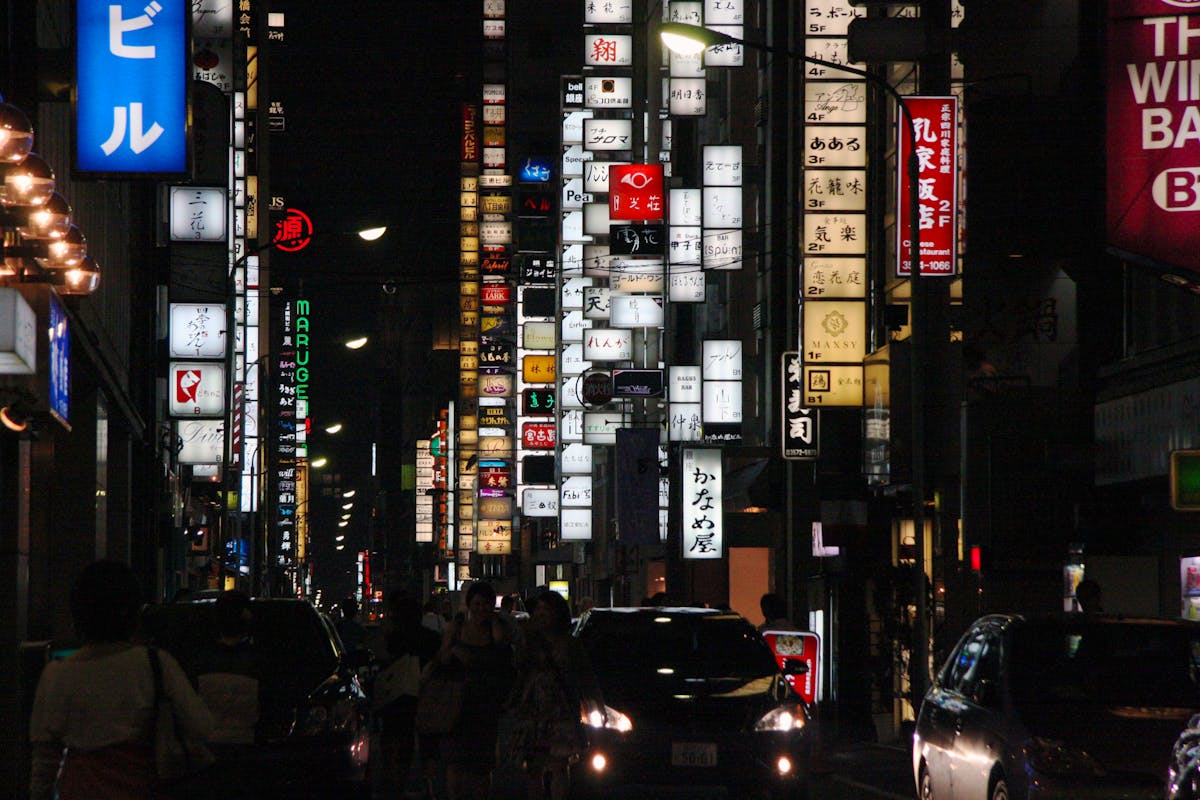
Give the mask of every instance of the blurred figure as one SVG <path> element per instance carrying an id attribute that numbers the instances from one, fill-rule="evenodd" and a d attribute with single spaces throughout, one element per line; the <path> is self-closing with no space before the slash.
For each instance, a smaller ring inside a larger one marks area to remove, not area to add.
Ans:
<path id="1" fill-rule="evenodd" d="M 1102 598 L 1102 591 L 1099 583 L 1092 579 L 1085 578 L 1077 585 L 1075 593 L 1075 601 L 1079 611 L 1085 614 L 1096 614 L 1103 613 Z"/>
<path id="2" fill-rule="evenodd" d="M 570 635 L 571 616 L 568 602 L 555 591 L 542 590 L 530 601 L 525 640 L 519 653 L 517 678 L 512 701 L 514 748 L 526 771 L 527 797 L 531 800 L 564 800 L 569 786 L 569 767 L 579 759 L 585 745 L 580 720 L 582 706 L 603 708 L 598 685 L 586 653 L 579 641 Z"/>
<path id="3" fill-rule="evenodd" d="M 97 561 L 81 571 L 70 592 L 70 608 L 83 647 L 67 658 L 47 664 L 36 689 L 30 724 L 32 751 L 30 798 L 37 800 L 143 800 L 155 796 L 157 778 L 152 734 L 156 717 L 155 681 L 148 648 L 131 643 L 142 601 L 137 579 L 129 565 L 114 561 Z M 163 692 L 174 707 L 176 719 L 185 732 L 197 738 L 207 737 L 214 721 L 177 662 L 167 651 L 155 650 L 161 666 Z"/>
<path id="4" fill-rule="evenodd" d="M 244 798 L 250 800 L 258 796 L 255 786 L 255 772 L 247 760 L 249 749 L 254 745 L 263 702 L 261 695 L 263 668 L 251 637 L 252 614 L 250 597 L 241 591 L 231 590 L 220 593 L 213 606 L 217 638 L 197 663 L 196 671 L 199 694 L 214 715 L 215 723 L 210 739 L 211 746 L 217 757 L 222 780 L 212 785 L 212 798 Z"/>
<path id="5" fill-rule="evenodd" d="M 359 609 L 358 603 L 353 597 L 346 597 L 337 604 L 338 616 L 335 626 L 347 653 L 353 653 L 362 647 L 366 633 L 365 629 L 357 620 Z"/>
<path id="6" fill-rule="evenodd" d="M 765 621 L 757 627 L 759 631 L 770 630 L 797 631 L 803 630 L 798 627 L 788 618 L 786 604 L 780 596 L 774 593 L 765 593 L 760 599 L 760 609 Z"/>
<path id="7" fill-rule="evenodd" d="M 389 598 L 389 611 L 386 617 L 386 665 L 377 676 L 373 689 L 373 710 L 380 727 L 385 770 L 401 792 L 406 789 L 414 755 L 418 750 L 428 795 L 433 797 L 431 767 L 436 755 L 436 738 L 421 734 L 419 743 L 414 724 L 421 670 L 436 656 L 441 644 L 439 636 L 422 624 L 422 608 L 416 597 L 398 592 Z"/>
<path id="8" fill-rule="evenodd" d="M 577 608 L 577 612 L 576 616 L 581 616 L 594 607 L 594 600 L 589 596 L 584 596 L 579 601 Z"/>
<path id="9" fill-rule="evenodd" d="M 446 621 L 440 609 L 441 604 L 436 598 L 430 598 L 424 605 L 423 614 L 421 622 L 423 625 L 436 633 L 440 636 L 444 631 L 446 625 Z"/>
<path id="10" fill-rule="evenodd" d="M 437 748 L 446 770 L 446 785 L 450 800 L 485 800 L 490 792 L 491 774 L 495 766 L 499 717 L 502 705 L 511 687 L 512 667 L 512 651 L 507 628 L 495 613 L 496 592 L 490 584 L 476 580 L 468 589 L 465 597 L 466 611 L 457 615 L 446 628 L 439 651 L 430 666 L 455 663 L 462 666 L 466 676 L 463 713 L 454 730 L 440 737 Z"/>

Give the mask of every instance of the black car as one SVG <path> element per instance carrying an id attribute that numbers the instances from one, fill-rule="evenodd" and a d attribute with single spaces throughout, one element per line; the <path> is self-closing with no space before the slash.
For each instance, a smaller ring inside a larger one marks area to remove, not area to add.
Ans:
<path id="1" fill-rule="evenodd" d="M 580 620 L 575 631 L 587 651 L 604 697 L 604 709 L 594 709 L 585 718 L 590 743 L 572 779 L 578 796 L 608 797 L 653 788 L 655 796 L 699 797 L 713 795 L 739 800 L 760 797 L 804 797 L 807 793 L 807 766 L 812 728 L 809 710 L 788 684 L 767 644 L 747 620 L 733 612 L 696 608 L 610 608 L 589 610 Z"/>
<path id="2" fill-rule="evenodd" d="M 331 624 L 311 605 L 304 600 L 255 598 L 251 601 L 250 648 L 259 669 L 259 718 L 248 757 L 265 794 L 280 796 L 318 792 L 336 792 L 335 796 L 352 796 L 366 790 L 369 749 L 368 701 L 356 672 L 358 656 L 347 656 Z M 193 680 L 216 640 L 214 603 L 206 601 L 147 607 L 143 614 L 143 630 L 150 642 L 172 653 Z"/>
<path id="3" fill-rule="evenodd" d="M 1173 740 L 1200 706 L 1200 624 L 1179 619 L 1145 619 L 1074 614 L 1047 617 L 997 613 L 977 620 L 959 641 L 935 679 L 920 708 L 913 739 L 912 762 L 918 796 L 924 800 L 1139 800 L 1161 799 Z"/>

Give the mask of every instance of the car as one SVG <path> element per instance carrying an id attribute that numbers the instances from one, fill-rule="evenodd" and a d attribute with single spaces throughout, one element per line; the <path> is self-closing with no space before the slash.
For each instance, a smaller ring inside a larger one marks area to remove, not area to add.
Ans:
<path id="1" fill-rule="evenodd" d="M 1167 775 L 1167 789 L 1165 795 L 1166 800 L 1200 800 L 1200 714 L 1192 717 L 1176 739 L 1171 751 L 1171 757 Z"/>
<path id="2" fill-rule="evenodd" d="M 305 600 L 280 598 L 252 598 L 250 631 L 251 653 L 259 666 L 259 720 L 247 755 L 254 775 L 264 782 L 263 793 L 272 796 L 336 792 L 333 796 L 366 795 L 370 721 L 368 700 L 357 672 L 368 653 L 349 654 L 344 650 L 332 624 Z M 216 640 L 215 602 L 205 600 L 147 607 L 142 614 L 142 629 L 147 641 L 172 653 L 195 683 L 198 669 Z"/>
<path id="3" fill-rule="evenodd" d="M 912 771 L 921 800 L 1062 800 L 1163 798 L 1168 757 L 1178 732 L 1200 708 L 1200 623 L 1177 619 L 1128 618 L 1077 614 L 1051 615 L 995 614 L 976 619 L 954 647 L 921 703 L 912 741 Z"/>
<path id="4" fill-rule="evenodd" d="M 760 797 L 799 798 L 807 796 L 807 776 L 813 728 L 810 710 L 790 687 L 765 641 L 747 620 L 734 612 L 703 608 L 643 607 L 635 608 L 595 608 L 584 613 L 574 631 L 589 656 L 605 705 L 584 715 L 587 747 L 572 775 L 573 791 L 580 797 L 616 797 L 625 793 L 652 790 L 655 796 L 698 797 L 712 795 L 738 800 Z"/>

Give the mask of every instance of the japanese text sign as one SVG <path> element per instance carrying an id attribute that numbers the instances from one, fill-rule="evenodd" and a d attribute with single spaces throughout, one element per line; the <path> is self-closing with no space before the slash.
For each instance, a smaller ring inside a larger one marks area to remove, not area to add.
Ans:
<path id="1" fill-rule="evenodd" d="M 956 274 L 957 150 L 957 99 L 953 97 L 909 97 L 903 98 L 911 116 L 916 139 L 918 224 L 920 244 L 920 274 L 924 276 L 944 276 Z M 898 246 L 897 276 L 911 276 L 911 179 L 906 165 L 913 149 L 907 129 L 908 123 L 902 114 L 898 136 L 900 144 L 897 230 Z"/>
<path id="2" fill-rule="evenodd" d="M 818 671 L 820 662 L 819 645 L 819 636 L 811 632 L 772 630 L 764 630 L 762 636 L 774 654 L 781 670 L 785 669 L 789 661 L 801 661 L 808 667 L 804 674 L 785 674 L 786 679 L 791 687 L 809 704 L 815 703 L 816 698 Z"/>
<path id="3" fill-rule="evenodd" d="M 664 202 L 663 169 L 661 165 L 637 164 L 613 166 L 609 169 L 609 218 L 613 220 L 636 221 L 662 221 L 664 216 Z"/>
<path id="4" fill-rule="evenodd" d="M 682 459 L 682 506 L 683 510 L 682 535 L 683 559 L 720 559 L 723 555 L 722 451 L 718 449 L 684 448 Z"/>
<path id="5" fill-rule="evenodd" d="M 187 21 L 191 6 L 181 0 L 151 1 L 77 0 L 76 165 L 83 172 L 157 174 L 185 173 L 188 168 L 188 92 L 189 80 Z"/>

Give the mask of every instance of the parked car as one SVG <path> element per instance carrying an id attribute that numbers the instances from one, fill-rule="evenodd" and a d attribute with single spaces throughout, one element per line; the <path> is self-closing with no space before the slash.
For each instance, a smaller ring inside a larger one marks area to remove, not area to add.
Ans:
<path id="1" fill-rule="evenodd" d="M 590 744 L 573 776 L 574 789 L 582 796 L 610 797 L 647 788 L 677 787 L 692 799 L 708 789 L 734 800 L 762 797 L 804 797 L 807 793 L 807 764 L 813 735 L 809 710 L 789 686 L 770 649 L 750 623 L 735 613 L 706 608 L 595 608 L 583 614 L 575 630 L 590 657 L 606 706 L 584 716 Z"/>
<path id="2" fill-rule="evenodd" d="M 260 665 L 259 718 L 251 755 L 255 775 L 265 782 L 264 791 L 275 797 L 313 792 L 336 792 L 333 796 L 365 796 L 369 750 L 369 705 L 356 671 L 366 654 L 346 654 L 331 623 L 305 600 L 256 598 L 251 601 L 250 641 L 255 662 Z M 210 600 L 148 607 L 143 614 L 143 629 L 149 641 L 172 653 L 194 681 L 197 669 L 216 640 L 214 605 Z"/>
<path id="3" fill-rule="evenodd" d="M 1200 800 L 1200 713 L 1190 719 L 1186 727 L 1178 736 L 1172 748 L 1170 765 L 1168 766 L 1166 800 Z"/>
<path id="4" fill-rule="evenodd" d="M 994 800 L 1118 798 L 1162 798 L 1168 758 L 1178 732 L 1200 708 L 1200 624 L 1181 620 L 1140 619 L 1076 614 L 1051 617 L 1000 614 L 983 617 L 970 626 L 946 660 L 921 704 L 913 738 L 912 769 L 921 800 Z"/>

